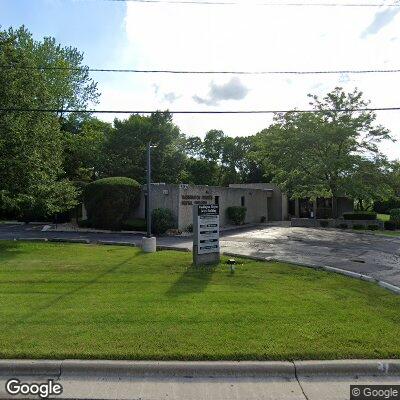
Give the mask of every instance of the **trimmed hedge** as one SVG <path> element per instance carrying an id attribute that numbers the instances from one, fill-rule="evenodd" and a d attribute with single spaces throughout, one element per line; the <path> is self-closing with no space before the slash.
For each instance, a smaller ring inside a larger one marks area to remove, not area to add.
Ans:
<path id="1" fill-rule="evenodd" d="M 385 221 L 384 224 L 384 228 L 385 230 L 389 230 L 393 231 L 396 230 L 396 223 L 394 221 L 390 221 L 389 219 L 389 221 Z"/>
<path id="2" fill-rule="evenodd" d="M 354 226 L 353 224 L 353 229 L 356 230 L 361 230 L 365 229 L 365 226 L 360 224 L 355 224 Z"/>
<path id="3" fill-rule="evenodd" d="M 157 235 L 165 233 L 169 229 L 174 229 L 174 218 L 171 210 L 164 208 L 157 208 L 152 211 L 152 232 Z"/>
<path id="4" fill-rule="evenodd" d="M 374 211 L 378 213 L 385 214 L 389 214 L 391 209 L 400 208 L 400 197 L 395 197 L 385 201 L 376 201 L 374 204 Z"/>
<path id="5" fill-rule="evenodd" d="M 241 225 L 244 223 L 246 215 L 247 209 L 246 207 L 240 206 L 232 206 L 227 208 L 227 215 L 228 219 L 236 225 Z"/>
<path id="6" fill-rule="evenodd" d="M 365 211 L 360 211 L 356 212 L 351 212 L 343 213 L 343 218 L 346 220 L 375 220 L 377 219 L 377 215 L 375 212 Z"/>
<path id="7" fill-rule="evenodd" d="M 396 228 L 400 228 L 400 208 L 397 208 L 390 210 L 390 221 L 394 222 L 396 226 Z"/>
<path id="8" fill-rule="evenodd" d="M 123 226 L 123 222 L 127 220 L 133 209 L 138 206 L 140 199 L 140 184 L 136 181 L 130 178 L 124 177 L 111 177 L 97 180 L 84 187 L 83 192 L 84 203 L 87 211 L 88 220 L 91 227 L 107 229 L 118 230 Z"/>

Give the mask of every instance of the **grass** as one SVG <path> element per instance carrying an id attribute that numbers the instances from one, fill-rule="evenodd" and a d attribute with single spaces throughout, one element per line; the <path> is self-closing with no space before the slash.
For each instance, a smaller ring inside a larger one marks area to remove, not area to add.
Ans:
<path id="1" fill-rule="evenodd" d="M 366 358 L 400 358 L 400 297 L 390 293 L 377 285 L 326 272 L 280 264 L 241 260 L 234 274 L 230 274 L 228 266 L 224 263 L 216 268 L 196 270 L 191 267 L 191 253 L 160 252 L 146 255 L 136 248 L 128 247 L 1 241 L 0 249 L 0 358 L 46 358 L 169 359 L 199 360 L 212 359 L 255 359 L 264 360 Z"/>
<path id="2" fill-rule="evenodd" d="M 388 214 L 377 214 L 377 219 L 384 222 L 385 221 L 389 221 L 390 219 L 390 215 Z"/>
<path id="3" fill-rule="evenodd" d="M 387 236 L 392 237 L 400 237 L 400 230 L 393 231 L 387 230 L 381 230 L 379 231 L 375 231 L 371 232 L 377 235 Z M 370 232 L 372 231 L 367 231 Z"/>

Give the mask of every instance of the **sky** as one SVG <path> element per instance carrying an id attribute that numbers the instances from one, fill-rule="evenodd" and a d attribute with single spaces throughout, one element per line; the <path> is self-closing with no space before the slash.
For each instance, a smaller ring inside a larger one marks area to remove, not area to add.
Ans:
<path id="1" fill-rule="evenodd" d="M 93 68 L 167 69 L 178 70 L 218 70 L 283 71 L 377 69 L 400 69 L 400 7 L 387 7 L 388 0 L 359 0 L 358 3 L 380 3 L 382 7 L 317 7 L 261 6 L 259 0 L 250 0 L 234 5 L 177 4 L 144 3 L 98 0 L 0 0 L 0 23 L 3 28 L 25 25 L 37 39 L 50 35 L 63 45 L 76 47 L 85 54 L 85 64 Z M 97 72 L 91 75 L 97 81 L 101 96 L 97 109 L 154 110 L 279 110 L 308 108 L 308 92 L 322 96 L 338 85 L 350 91 L 356 87 L 363 91 L 366 99 L 371 100 L 371 107 L 400 107 L 400 74 L 281 75 L 178 75 L 156 74 L 110 74 Z M 173 119 L 186 135 L 204 136 L 209 129 L 220 129 L 230 136 L 247 136 L 265 128 L 272 122 L 272 115 L 182 115 L 176 114 Z M 390 129 L 397 142 L 384 142 L 380 149 L 391 159 L 400 159 L 400 111 L 377 112 L 377 122 Z M 115 115 L 98 115 L 105 120 L 112 121 Z M 342 0 L 331 0 L 330 3 L 347 3 Z"/>

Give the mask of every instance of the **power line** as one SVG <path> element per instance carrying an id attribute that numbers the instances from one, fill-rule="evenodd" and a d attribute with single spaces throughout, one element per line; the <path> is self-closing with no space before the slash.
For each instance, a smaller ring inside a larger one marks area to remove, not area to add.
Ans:
<path id="1" fill-rule="evenodd" d="M 221 111 L 217 110 L 212 111 L 200 110 L 178 110 L 174 111 L 168 110 L 166 111 L 172 114 L 263 114 L 286 113 L 307 113 L 330 112 L 353 112 L 376 111 L 399 111 L 400 107 L 380 107 L 376 108 L 336 109 L 329 109 L 317 110 L 313 109 L 305 110 L 299 110 L 295 109 L 289 110 L 225 110 Z M 83 110 L 45 109 L 12 108 L 11 108 L 0 108 L 0 112 L 8 112 L 12 113 L 25 112 L 52 113 L 78 113 L 82 114 L 85 113 L 92 114 L 90 113 L 103 114 L 151 114 L 163 111 L 158 110 Z"/>
<path id="2" fill-rule="evenodd" d="M 250 4 L 257 6 L 273 6 L 306 7 L 312 6 L 321 7 L 399 7 L 400 3 L 383 4 L 373 3 L 305 3 L 290 3 L 261 2 Z M 126 2 L 147 3 L 170 4 L 183 4 L 208 5 L 249 5 L 242 2 L 235 2 L 229 1 L 225 2 L 215 1 L 178 0 L 104 0 L 102 1 L 115 2 Z"/>
<path id="3" fill-rule="evenodd" d="M 354 70 L 324 70 L 302 71 L 279 71 L 275 70 L 267 71 L 237 71 L 229 70 L 231 71 L 223 70 L 179 70 L 157 69 L 118 69 L 92 68 L 56 67 L 44 66 L 32 67 L 8 65 L 0 65 L 0 69 L 34 70 L 53 71 L 75 71 L 100 72 L 123 73 L 143 73 L 176 74 L 226 74 L 249 75 L 280 75 L 278 74 L 288 75 L 336 74 L 361 74 L 384 73 L 399 73 L 400 69 L 376 69 Z"/>

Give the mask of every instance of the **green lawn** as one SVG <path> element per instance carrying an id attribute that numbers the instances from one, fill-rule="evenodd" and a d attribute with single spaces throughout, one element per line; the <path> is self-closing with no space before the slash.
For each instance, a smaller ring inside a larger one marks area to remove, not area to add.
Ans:
<path id="1" fill-rule="evenodd" d="M 400 297 L 373 284 L 330 273 L 286 265 L 243 260 L 232 276 L 226 263 L 214 269 L 196 271 L 191 266 L 191 253 L 159 252 L 155 254 L 145 254 L 135 248 L 73 244 L 10 242 L 2 241 L 0 247 L 0 358 L 83 358 L 122 359 L 280 359 L 391 358 L 400 356 Z"/>
<path id="2" fill-rule="evenodd" d="M 377 214 L 377 219 L 381 221 L 389 221 L 390 217 L 390 215 L 388 214 Z"/>
<path id="3" fill-rule="evenodd" d="M 377 235 L 387 236 L 394 237 L 400 237 L 400 230 L 392 231 L 386 230 L 380 231 L 373 231 L 371 232 Z M 372 231 L 367 231 L 370 232 Z"/>

